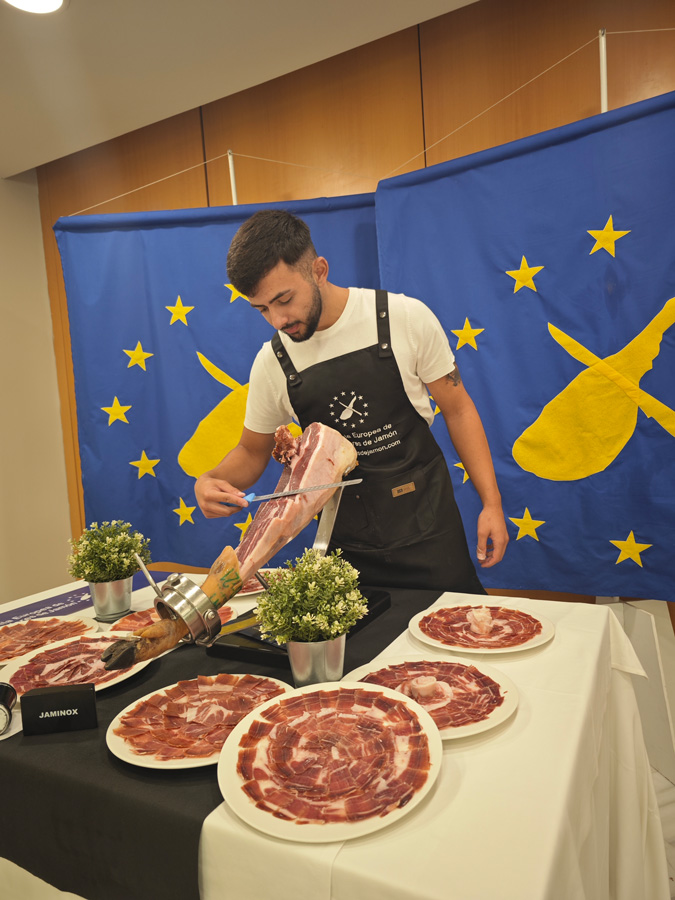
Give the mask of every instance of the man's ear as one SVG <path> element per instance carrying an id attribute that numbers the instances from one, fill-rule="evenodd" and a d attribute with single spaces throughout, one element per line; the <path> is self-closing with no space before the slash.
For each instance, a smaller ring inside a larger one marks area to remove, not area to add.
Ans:
<path id="1" fill-rule="evenodd" d="M 323 257 L 317 256 L 312 263 L 312 273 L 318 285 L 322 286 L 326 283 L 328 276 L 329 268 L 327 260 Z"/>

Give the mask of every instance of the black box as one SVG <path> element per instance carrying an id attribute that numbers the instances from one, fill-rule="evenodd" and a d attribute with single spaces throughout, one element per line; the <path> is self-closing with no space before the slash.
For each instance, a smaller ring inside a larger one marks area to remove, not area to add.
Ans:
<path id="1" fill-rule="evenodd" d="M 98 727 L 95 699 L 95 688 L 93 683 L 69 686 L 58 686 L 34 689 L 27 692 L 21 697 L 21 710 L 23 733 L 29 735 L 80 730 Z"/>

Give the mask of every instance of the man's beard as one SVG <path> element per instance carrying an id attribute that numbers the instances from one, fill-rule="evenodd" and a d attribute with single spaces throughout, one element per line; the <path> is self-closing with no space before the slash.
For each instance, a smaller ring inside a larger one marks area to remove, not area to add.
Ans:
<path id="1" fill-rule="evenodd" d="M 304 324 L 304 330 L 297 334 L 286 334 L 294 342 L 302 342 L 307 340 L 312 337 L 316 330 L 319 323 L 322 312 L 322 300 L 320 291 L 316 282 L 313 286 L 312 299 L 312 304 L 309 310 L 307 321 Z"/>

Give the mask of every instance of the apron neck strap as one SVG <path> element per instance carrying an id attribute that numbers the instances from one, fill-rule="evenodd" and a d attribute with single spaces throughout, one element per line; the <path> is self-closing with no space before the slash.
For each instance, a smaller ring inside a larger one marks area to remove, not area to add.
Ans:
<path id="1" fill-rule="evenodd" d="M 382 290 L 376 290 L 376 311 L 377 323 L 378 345 L 378 354 L 379 358 L 386 358 L 394 356 L 391 347 L 390 330 L 388 306 L 388 295 L 386 291 Z"/>
<path id="2" fill-rule="evenodd" d="M 276 332 L 271 342 L 272 349 L 281 366 L 285 376 L 289 390 L 302 384 L 302 378 L 295 368 L 282 342 L 278 332 Z"/>

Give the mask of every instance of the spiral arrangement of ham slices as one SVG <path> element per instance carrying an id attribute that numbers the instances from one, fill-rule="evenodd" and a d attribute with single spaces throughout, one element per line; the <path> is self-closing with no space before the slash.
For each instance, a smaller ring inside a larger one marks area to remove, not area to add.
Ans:
<path id="1" fill-rule="evenodd" d="M 217 755 L 234 727 L 241 719 L 258 706 L 286 690 L 278 681 L 260 676 L 221 674 L 214 676 L 199 676 L 194 679 L 182 681 L 140 701 L 122 715 L 118 726 L 114 728 L 115 735 L 124 740 L 132 752 L 141 756 L 151 756 L 156 760 L 196 759 Z"/>
<path id="2" fill-rule="evenodd" d="M 361 681 L 380 685 L 396 690 L 413 699 L 427 711 L 439 729 L 456 728 L 482 721 L 488 718 L 494 710 L 503 704 L 504 699 L 499 686 L 494 680 L 474 666 L 458 662 L 434 660 L 405 661 L 386 666 L 363 677 Z"/>
<path id="3" fill-rule="evenodd" d="M 237 769 L 243 791 L 257 808 L 275 817 L 297 825 L 316 824 L 352 823 L 375 817 L 383 817 L 407 805 L 428 781 L 431 763 L 429 741 L 416 713 L 405 701 L 371 689 L 342 685 L 332 689 L 321 688 L 283 697 L 259 711 L 239 742 Z"/>
<path id="4" fill-rule="evenodd" d="M 52 618 L 30 619 L 26 621 L 0 627 L 0 665 L 48 644 L 74 637 L 82 634 L 88 630 L 86 623 L 77 619 Z"/>
<path id="5" fill-rule="evenodd" d="M 434 610 L 419 621 L 419 628 L 427 636 L 448 646 L 456 647 L 496 649 L 514 647 L 525 643 L 541 633 L 542 625 L 539 620 L 525 612 L 513 608 L 492 606 L 486 607 L 459 606 L 439 608 Z M 483 609 L 489 613 L 490 619 L 482 613 Z M 481 610 L 480 614 L 476 616 L 476 609 Z"/>
<path id="6" fill-rule="evenodd" d="M 19 695 L 33 689 L 61 685 L 72 685 L 90 683 L 98 686 L 114 679 L 118 679 L 124 670 L 107 671 L 100 657 L 103 649 L 110 644 L 109 638 L 93 636 L 75 639 L 60 645 L 52 645 L 35 654 L 8 679 Z"/>

